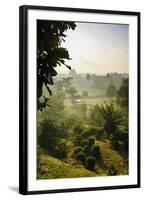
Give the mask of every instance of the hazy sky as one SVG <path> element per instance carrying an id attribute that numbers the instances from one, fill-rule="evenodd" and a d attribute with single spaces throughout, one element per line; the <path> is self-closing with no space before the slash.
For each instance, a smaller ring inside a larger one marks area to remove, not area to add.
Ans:
<path id="1" fill-rule="evenodd" d="M 68 49 L 70 56 L 72 58 L 71 62 L 66 60 L 67 65 L 68 64 L 79 73 L 89 73 L 104 74 L 110 72 L 128 73 L 128 25 L 111 24 L 81 23 L 76 23 L 77 27 L 74 31 L 70 30 L 66 32 L 67 37 L 66 38 L 66 42 L 63 43 L 62 46 Z M 69 71 L 68 69 L 62 66 L 58 71 L 57 67 L 57 71 L 64 73 L 68 73 Z"/>

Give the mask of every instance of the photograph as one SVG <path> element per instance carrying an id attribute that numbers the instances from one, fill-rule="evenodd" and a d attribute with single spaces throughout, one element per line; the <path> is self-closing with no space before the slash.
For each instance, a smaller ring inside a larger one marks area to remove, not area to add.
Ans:
<path id="1" fill-rule="evenodd" d="M 87 177 L 106 176 L 129 175 L 129 153 L 128 149 L 129 139 L 129 119 L 128 110 L 129 106 L 128 102 L 129 82 L 129 25 L 123 24 L 93 23 L 88 23 L 61 21 L 37 20 L 37 179 L 47 179 L 68 178 Z"/>
<path id="2" fill-rule="evenodd" d="M 134 188 L 140 187 L 140 13 L 131 11 L 103 10 L 57 7 L 35 6 L 26 5 L 20 7 L 20 110 L 19 114 L 20 118 L 19 127 L 19 183 L 20 187 L 19 192 L 22 194 L 38 194 L 64 192 L 89 191 L 113 189 Z"/>

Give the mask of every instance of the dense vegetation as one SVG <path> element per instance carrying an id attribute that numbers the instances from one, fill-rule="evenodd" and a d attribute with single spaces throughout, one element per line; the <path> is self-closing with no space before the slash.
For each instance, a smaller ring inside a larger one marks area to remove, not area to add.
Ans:
<path id="1" fill-rule="evenodd" d="M 43 84 L 46 87 L 50 95 L 52 95 L 52 91 L 50 89 L 49 85 L 53 85 L 54 84 L 53 79 L 57 74 L 55 68 L 59 66 L 63 65 L 70 69 L 72 68 L 66 64 L 65 61 L 66 59 L 70 59 L 68 50 L 65 48 L 61 47 L 61 42 L 64 41 L 66 36 L 64 32 L 70 29 L 74 30 L 76 26 L 75 23 L 71 22 L 62 22 L 54 21 L 38 20 L 37 23 L 37 75 L 37 102 L 38 110 L 41 110 L 46 107 L 47 104 L 49 99 L 44 96 L 42 100 L 39 98 L 43 96 Z"/>
<path id="2" fill-rule="evenodd" d="M 62 47 L 61 43 L 65 40 L 66 36 L 65 32 L 69 29 L 74 30 L 76 26 L 75 23 L 67 22 L 43 21 L 39 20 L 37 28 L 38 45 L 37 60 L 37 99 L 38 103 L 37 114 L 37 179 L 60 178 L 76 177 L 99 176 L 124 175 L 128 174 L 128 128 L 128 74 L 110 73 L 109 72 L 105 75 L 87 74 L 83 73 L 79 74 L 73 69 L 66 74 L 57 74 L 55 68 L 58 66 L 65 65 L 68 69 L 72 68 L 65 63 L 65 60 L 70 58 L 68 50 Z"/>
<path id="3" fill-rule="evenodd" d="M 112 175 L 123 175 L 128 173 L 128 95 L 128 80 L 122 76 L 118 78 L 121 79 L 121 85 L 117 88 L 115 96 L 110 97 L 103 94 L 100 98 L 98 91 L 91 93 L 86 87 L 83 92 L 80 86 L 75 87 L 76 82 L 74 77 L 70 76 L 62 78 L 59 74 L 55 80 L 55 84 L 53 87 L 53 94 L 50 99 L 50 107 L 46 107 L 42 112 L 38 111 L 38 125 L 37 129 L 38 137 L 37 141 L 38 147 L 38 178 L 57 178 L 57 174 L 55 177 L 52 170 L 49 175 L 47 171 L 44 173 L 45 169 L 49 168 L 49 162 L 46 161 L 55 157 L 54 162 L 59 164 L 65 167 L 70 165 L 76 169 L 75 175 L 73 174 L 75 170 L 73 171 L 72 175 L 69 174 L 65 175 L 61 173 L 60 177 L 82 177 L 84 172 L 85 176 L 90 176 L 95 174 L 95 176 Z M 82 81 L 88 81 L 84 75 L 77 75 L 76 76 L 84 77 Z M 103 77 L 101 80 L 101 84 L 103 84 Z M 77 169 L 80 169 L 79 175 Z M 87 170 L 86 173 L 82 170 Z"/>

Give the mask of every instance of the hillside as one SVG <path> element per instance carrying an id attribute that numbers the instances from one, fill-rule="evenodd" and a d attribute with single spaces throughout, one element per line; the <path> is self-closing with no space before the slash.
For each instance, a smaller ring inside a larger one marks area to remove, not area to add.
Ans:
<path id="1" fill-rule="evenodd" d="M 44 154 L 43 154 L 38 158 L 40 159 L 39 164 L 40 162 L 40 168 L 38 169 L 38 173 L 37 178 L 40 179 L 44 179 L 61 178 L 67 178 L 84 177 L 91 177 L 96 176 L 96 173 L 86 170 L 82 165 L 78 165 L 74 166 L 70 164 L 66 163 L 48 155 Z"/>
<path id="2" fill-rule="evenodd" d="M 128 165 L 127 160 L 128 156 L 126 152 L 122 151 L 117 151 L 111 148 L 110 142 L 107 140 L 103 141 L 97 141 L 97 142 L 101 149 L 101 152 L 103 160 L 99 163 L 97 164 L 99 164 L 99 168 L 105 172 L 108 166 L 109 166 L 113 165 L 115 168 L 119 176 L 120 175 L 127 175 L 128 173 Z"/>
<path id="3" fill-rule="evenodd" d="M 85 168 L 81 165 L 74 162 L 77 162 L 69 157 L 68 159 L 64 160 L 63 161 L 55 158 L 45 153 L 42 153 L 39 157 L 39 161 L 38 174 L 37 178 L 40 179 L 64 178 L 66 178 L 85 177 L 100 176 L 107 176 L 108 167 L 112 165 L 114 166 L 117 171 L 118 175 L 127 175 L 128 173 L 127 155 L 123 152 L 118 152 L 110 148 L 110 144 L 108 140 L 104 141 L 97 141 L 101 149 L 102 159 L 98 161 L 95 170 L 95 172 L 90 171 Z"/>

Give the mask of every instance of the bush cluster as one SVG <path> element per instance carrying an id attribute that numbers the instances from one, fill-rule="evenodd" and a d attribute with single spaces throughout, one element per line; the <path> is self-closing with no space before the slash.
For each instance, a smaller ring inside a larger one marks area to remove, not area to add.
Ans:
<path id="1" fill-rule="evenodd" d="M 91 136 L 91 137 L 88 138 L 88 142 L 90 146 L 94 145 L 95 143 L 95 138 Z"/>
<path id="2" fill-rule="evenodd" d="M 80 145 L 81 146 L 76 147 L 74 150 L 74 154 L 76 159 L 82 163 L 85 167 L 86 169 L 93 170 L 95 169 L 96 161 L 96 160 L 100 158 L 100 149 L 99 145 L 95 144 L 95 137 L 93 136 L 91 136 L 86 139 L 81 140 Z"/>
<path id="3" fill-rule="evenodd" d="M 81 152 L 84 152 L 84 148 L 80 146 L 79 146 L 75 148 L 74 149 L 74 153 L 75 155 Z"/>
<path id="4" fill-rule="evenodd" d="M 66 158 L 67 154 L 67 150 L 66 143 L 65 141 L 62 141 L 58 142 L 55 146 L 53 150 L 53 156 L 55 156 L 57 158 Z"/>
<path id="5" fill-rule="evenodd" d="M 81 146 L 85 148 L 86 147 L 89 145 L 88 140 L 84 139 L 86 140 L 82 140 L 80 144 Z"/>
<path id="6" fill-rule="evenodd" d="M 99 145 L 95 145 L 95 143 L 91 148 L 91 155 L 95 157 L 95 158 L 99 158 L 100 156 L 100 149 Z"/>
<path id="7" fill-rule="evenodd" d="M 76 138 L 75 136 L 75 143 L 78 145 L 82 145 L 80 144 L 82 140 L 89 140 L 89 138 L 94 138 L 94 140 L 96 139 L 98 140 L 102 138 L 106 138 L 106 134 L 103 127 L 95 127 L 88 129 L 84 128 L 86 129 L 79 128 L 75 128 L 74 130 Z"/>
<path id="8" fill-rule="evenodd" d="M 83 164 L 85 164 L 86 154 L 82 152 L 78 152 L 80 153 L 76 154 L 76 159 L 78 160 Z"/>
<path id="9" fill-rule="evenodd" d="M 86 159 L 86 167 L 88 170 L 92 170 L 93 171 L 95 169 L 96 161 L 95 157 L 91 156 L 88 156 Z"/>
<path id="10" fill-rule="evenodd" d="M 118 128 L 117 132 L 114 134 L 113 135 L 111 139 L 112 148 L 116 150 L 122 150 L 120 149 L 127 151 L 128 151 L 128 130 L 125 130 L 124 127 L 120 126 L 122 127 Z"/>
<path id="11" fill-rule="evenodd" d="M 103 127 L 97 127 L 96 130 L 96 139 L 99 140 L 107 137 L 106 136 L 106 135 Z"/>

